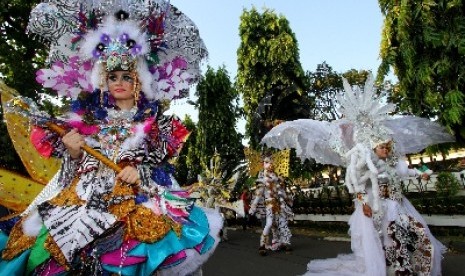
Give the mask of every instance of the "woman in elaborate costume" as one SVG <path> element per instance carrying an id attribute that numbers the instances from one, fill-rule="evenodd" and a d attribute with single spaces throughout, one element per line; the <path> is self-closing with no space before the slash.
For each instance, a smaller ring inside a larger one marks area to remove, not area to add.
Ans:
<path id="1" fill-rule="evenodd" d="M 217 212 L 195 206 L 188 193 L 182 190 L 172 176 L 174 167 L 167 161 L 179 152 L 189 132 L 176 117 L 163 115 L 161 101 L 181 97 L 190 83 L 199 77 L 199 61 L 206 56 L 206 50 L 195 26 L 187 17 L 166 1 L 71 1 L 57 0 L 39 4 L 31 12 L 29 31 L 41 35 L 51 42 L 50 60 L 52 68 L 39 70 L 36 79 L 46 87 L 56 90 L 59 95 L 71 98 L 71 111 L 57 120 L 29 114 L 34 125 L 31 132 L 31 141 L 43 156 L 58 156 L 62 158 L 61 169 L 32 203 L 16 220 L 13 227 L 0 232 L 2 254 L 0 274 L 64 275 L 68 274 L 93 275 L 185 275 L 197 272 L 215 249 L 222 224 L 221 216 Z M 62 138 L 48 128 L 50 121 L 69 130 Z M 115 163 L 117 172 L 99 158 L 99 153 Z M 10 112 L 18 112 L 12 104 Z"/>
<path id="2" fill-rule="evenodd" d="M 259 254 L 263 256 L 266 255 L 266 249 L 271 249 L 272 251 L 276 251 L 282 249 L 289 251 L 291 250 L 290 241 L 292 235 L 288 227 L 287 222 L 289 210 L 286 200 L 288 200 L 286 193 L 281 184 L 281 180 L 278 175 L 274 172 L 273 165 L 273 161 L 270 156 L 263 159 L 263 169 L 259 173 L 256 182 L 255 196 L 250 206 L 249 213 L 250 215 L 254 215 L 257 211 L 260 212 L 261 204 L 262 202 L 264 204 L 265 222 L 264 228 L 260 239 Z M 271 246 L 267 246 L 270 242 L 268 241 L 270 234 L 272 235 Z"/>
<path id="3" fill-rule="evenodd" d="M 279 211 L 279 202 L 275 196 L 277 195 L 278 181 L 278 177 L 273 170 L 273 163 L 270 157 L 265 157 L 263 160 L 263 169 L 259 173 L 256 182 L 255 194 L 249 210 L 249 215 L 254 215 L 257 210 L 259 203 L 263 202 L 265 214 L 265 224 L 260 238 L 259 255 L 265 256 L 267 247 L 270 242 L 268 239 L 271 233 L 273 238 L 270 249 L 277 250 L 278 246 L 277 222 Z"/>
<path id="4" fill-rule="evenodd" d="M 440 125 L 427 119 L 412 116 L 392 117 L 388 114 L 394 111 L 395 106 L 391 104 L 383 104 L 381 99 L 374 93 L 373 79 L 370 74 L 363 90 L 353 89 L 344 78 L 345 94 L 338 95 L 338 101 L 341 106 L 342 119 L 331 122 L 323 122 L 312 120 L 298 120 L 278 125 L 265 136 L 262 142 L 272 147 L 281 148 L 296 148 L 297 155 L 303 159 L 312 158 L 321 163 L 347 167 L 345 184 L 355 199 L 355 210 L 349 221 L 351 240 L 352 254 L 339 255 L 336 259 L 312 260 L 308 265 L 308 275 L 440 275 L 442 255 L 446 248 L 434 238 L 422 217 L 402 194 L 401 181 L 402 177 L 413 175 L 420 176 L 417 171 L 408 169 L 405 161 L 401 157 L 406 154 L 420 151 L 429 145 L 446 142 L 450 142 L 454 140 Z"/>

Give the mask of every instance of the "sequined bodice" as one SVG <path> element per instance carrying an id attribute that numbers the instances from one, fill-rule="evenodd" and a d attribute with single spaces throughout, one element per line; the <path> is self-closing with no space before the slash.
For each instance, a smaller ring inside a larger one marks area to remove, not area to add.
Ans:
<path id="1" fill-rule="evenodd" d="M 133 130 L 134 124 L 133 117 L 137 110 L 138 109 L 134 108 L 130 110 L 120 110 L 108 109 L 108 120 L 106 124 L 102 125 L 98 134 L 98 139 L 100 143 L 102 152 L 108 157 L 114 160 L 120 149 L 123 142 L 128 138 L 133 135 L 134 135 Z"/>

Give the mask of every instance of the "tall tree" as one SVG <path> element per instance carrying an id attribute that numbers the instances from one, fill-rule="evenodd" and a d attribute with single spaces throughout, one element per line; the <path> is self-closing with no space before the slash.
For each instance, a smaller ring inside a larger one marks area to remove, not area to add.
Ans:
<path id="1" fill-rule="evenodd" d="M 335 101 L 335 97 L 336 93 L 340 92 L 342 88 L 342 82 L 340 74 L 336 72 L 325 62 L 317 65 L 316 71 L 312 72 L 308 70 L 307 75 L 310 81 L 310 85 L 307 94 L 309 97 L 314 99 L 314 104 L 312 111 L 311 118 L 317 120 L 331 121 L 339 118 L 340 116 L 337 111 L 337 107 Z"/>
<path id="2" fill-rule="evenodd" d="M 2 1 L 0 4 L 0 71 L 2 80 L 9 86 L 14 88 L 21 94 L 30 97 L 35 97 L 37 92 L 41 87 L 35 80 L 35 73 L 37 69 L 42 67 L 45 61 L 47 50 L 43 43 L 33 39 L 31 36 L 26 35 L 26 29 L 29 19 L 29 14 L 33 6 L 41 1 L 35 0 L 31 1 L 21 0 L 16 0 L 12 1 Z"/>
<path id="3" fill-rule="evenodd" d="M 210 159 L 216 151 L 220 156 L 225 165 L 224 171 L 231 172 L 233 168 L 239 164 L 239 161 L 243 159 L 242 135 L 236 131 L 236 120 L 239 116 L 238 103 L 238 95 L 231 82 L 227 71 L 224 66 L 215 71 L 209 66 L 205 74 L 198 83 L 196 93 L 198 99 L 196 103 L 199 111 L 199 119 L 197 127 L 197 149 L 202 163 L 208 166 Z"/>
<path id="4" fill-rule="evenodd" d="M 38 0 L 14 0 L 12 1 L 0 1 L 0 79 L 9 86 L 17 90 L 20 94 L 31 97 L 38 95 L 34 92 L 39 90 L 40 86 L 35 82 L 35 71 L 43 65 L 45 59 L 46 47 L 42 44 L 32 39 L 31 37 L 26 35 L 26 28 L 29 18 L 29 14 L 33 6 L 39 2 Z M 14 149 L 11 141 L 6 130 L 6 127 L 3 121 L 3 111 L 0 106 L 0 146 L 0 167 L 12 169 L 25 174 L 25 169 L 21 166 L 21 162 Z"/>
<path id="5" fill-rule="evenodd" d="M 346 78 L 351 85 L 356 85 L 363 88 L 365 82 L 369 72 L 365 70 L 358 70 L 352 69 L 343 73 L 339 73 L 333 70 L 332 67 L 325 62 L 317 65 L 316 71 L 307 71 L 307 77 L 309 78 L 310 84 L 307 93 L 308 97 L 311 98 L 314 105 L 312 111 L 311 118 L 317 120 L 331 121 L 341 118 L 336 101 L 336 94 L 340 93 L 344 91 L 342 81 L 342 77 Z"/>
<path id="6" fill-rule="evenodd" d="M 248 11 L 244 10 L 240 18 L 239 32 L 241 39 L 241 43 L 238 49 L 238 59 L 237 88 L 243 96 L 245 113 L 247 122 L 246 129 L 246 134 L 250 139 L 251 148 L 257 148 L 260 140 L 264 133 L 258 134 L 261 128 L 253 125 L 257 116 L 262 116 L 257 110 L 261 101 L 271 92 L 270 103 L 272 97 L 279 100 L 281 93 L 294 94 L 287 103 L 299 102 L 299 98 L 307 86 L 308 82 L 299 60 L 299 52 L 297 40 L 289 25 L 288 21 L 285 17 L 276 15 L 273 10 L 265 9 L 261 14 L 254 8 Z M 271 104 L 266 108 L 273 109 L 283 105 Z M 260 121 L 264 122 L 274 119 L 284 119 L 282 118 L 268 118 Z M 287 114 L 291 114 L 295 111 L 287 107 Z M 267 111 L 267 114 L 276 114 L 272 111 Z"/>
<path id="7" fill-rule="evenodd" d="M 465 115 L 465 76 L 465 4 L 460 0 L 435 0 L 419 1 L 397 0 L 379 0 L 380 9 L 385 16 L 382 34 L 381 51 L 382 61 L 378 71 L 378 77 L 382 78 L 387 75 L 392 66 L 399 81 L 398 97 L 400 101 L 400 109 L 424 117 L 437 118 L 445 125 L 455 131 L 457 138 L 463 142 L 465 137 L 465 130 L 462 126 Z"/>

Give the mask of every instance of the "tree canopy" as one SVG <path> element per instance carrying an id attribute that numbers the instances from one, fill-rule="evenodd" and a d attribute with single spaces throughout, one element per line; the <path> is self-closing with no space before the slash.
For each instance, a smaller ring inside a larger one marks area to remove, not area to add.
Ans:
<path id="1" fill-rule="evenodd" d="M 221 67 L 216 71 L 209 66 L 206 72 L 197 85 L 196 94 L 198 97 L 196 104 L 199 111 L 199 120 L 197 126 L 196 147 L 196 151 L 200 160 L 204 165 L 208 165 L 210 159 L 216 151 L 219 154 L 225 165 L 224 171 L 231 171 L 239 162 L 243 157 L 242 135 L 236 131 L 236 121 L 239 115 L 238 104 L 238 95 L 231 82 L 228 73 L 224 67 Z"/>
<path id="2" fill-rule="evenodd" d="M 40 87 L 35 80 L 35 71 L 44 64 L 46 51 L 47 47 L 26 34 L 26 29 L 29 18 L 29 14 L 33 6 L 39 2 L 38 0 L 28 1 L 24 0 L 0 1 L 0 78 L 4 83 L 13 88 L 23 95 L 35 98 Z M 0 143 L 2 146 L 0 149 L 0 167 L 6 168 L 25 173 L 25 170 L 13 147 L 3 120 L 3 111 L 0 106 Z"/>
<path id="3" fill-rule="evenodd" d="M 385 17 L 380 52 L 382 60 L 377 76 L 381 79 L 386 76 L 392 67 L 399 81 L 399 86 L 396 90 L 399 95 L 394 96 L 398 99 L 402 111 L 429 118 L 438 118 L 441 123 L 454 131 L 458 140 L 465 141 L 465 129 L 461 126 L 465 115 L 465 100 L 464 96 L 465 88 L 465 4 L 459 0 L 430 0 L 424 1 L 392 0 L 379 0 L 381 10 Z"/>
<path id="4" fill-rule="evenodd" d="M 250 146 L 256 149 L 262 135 L 256 135 L 260 128 L 254 125 L 254 119 L 257 115 L 257 109 L 261 100 L 266 96 L 267 92 L 274 90 L 275 98 L 279 98 L 280 93 L 296 92 L 300 96 L 307 86 L 307 79 L 300 63 L 298 44 L 294 34 L 291 29 L 288 21 L 285 17 L 276 15 L 273 10 L 265 9 L 261 14 L 253 7 L 250 11 L 244 10 L 240 18 L 239 31 L 241 42 L 237 52 L 238 66 L 236 85 L 244 100 L 244 110 L 247 122 L 246 129 L 246 134 L 250 139 Z M 293 109 L 287 109 L 288 113 L 292 113 Z M 276 108 L 276 105 L 269 108 Z"/>
<path id="5" fill-rule="evenodd" d="M 30 97 L 36 97 L 36 91 L 39 91 L 41 87 L 35 80 L 35 73 L 37 69 L 41 68 L 44 64 L 48 47 L 39 41 L 26 34 L 26 29 L 29 19 L 29 14 L 33 6 L 41 1 L 34 0 L 32 1 L 19 0 L 13 1 L 2 1 L 0 5 L 0 71 L 2 80 L 9 86 L 20 92 L 20 94 Z"/>

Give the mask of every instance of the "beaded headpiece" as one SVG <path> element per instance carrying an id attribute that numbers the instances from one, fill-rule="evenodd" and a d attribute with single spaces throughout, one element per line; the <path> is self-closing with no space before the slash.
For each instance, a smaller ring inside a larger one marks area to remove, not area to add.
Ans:
<path id="1" fill-rule="evenodd" d="M 83 0 L 79 1 L 69 0 L 49 0 L 37 5 L 31 12 L 28 31 L 37 35 L 49 43 L 50 49 L 48 58 L 49 68 L 38 70 L 36 79 L 45 87 L 54 89 L 61 96 L 67 96 L 75 99 L 81 91 L 91 92 L 100 87 L 102 76 L 106 71 L 121 70 L 136 70 L 145 96 L 150 100 L 165 99 L 169 100 L 185 96 L 190 84 L 198 80 L 200 76 L 200 62 L 207 57 L 207 50 L 194 23 L 185 15 L 165 0 Z"/>

